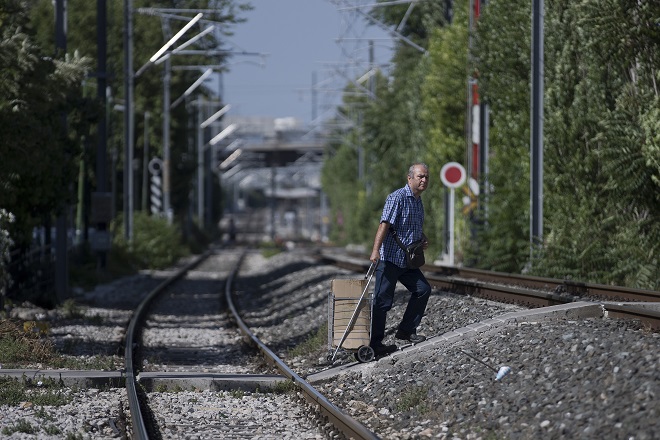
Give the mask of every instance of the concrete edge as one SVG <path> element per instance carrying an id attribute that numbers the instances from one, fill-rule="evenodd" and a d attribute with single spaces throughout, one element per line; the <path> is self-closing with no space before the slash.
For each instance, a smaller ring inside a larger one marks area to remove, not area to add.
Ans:
<path id="1" fill-rule="evenodd" d="M 6 377 L 18 379 L 33 383 L 49 379 L 58 381 L 60 385 L 69 387 L 92 388 L 118 388 L 125 387 L 125 375 L 123 371 L 74 370 L 57 370 L 21 369 L 0 369 L 0 377 Z"/>
<path id="2" fill-rule="evenodd" d="M 251 392 L 261 391 L 266 392 L 274 390 L 278 385 L 290 380 L 283 376 L 277 375 L 218 374 L 214 373 L 186 372 L 141 372 L 137 379 L 141 386 L 148 391 L 160 390 L 164 391 L 185 390 L 201 390 L 222 391 L 239 390 Z M 0 377 L 14 378 L 32 384 L 37 384 L 41 381 L 55 380 L 60 386 L 86 388 L 122 388 L 126 386 L 126 377 L 124 371 L 70 370 L 6 369 L 0 369 Z"/>
<path id="3" fill-rule="evenodd" d="M 139 374 L 138 383 L 148 392 L 159 391 L 198 390 L 223 391 L 233 391 L 237 390 L 251 392 L 268 392 L 274 390 L 278 385 L 286 383 L 289 379 L 280 375 L 258 375 L 236 374 L 221 374 L 188 372 L 178 373 L 147 372 Z"/>

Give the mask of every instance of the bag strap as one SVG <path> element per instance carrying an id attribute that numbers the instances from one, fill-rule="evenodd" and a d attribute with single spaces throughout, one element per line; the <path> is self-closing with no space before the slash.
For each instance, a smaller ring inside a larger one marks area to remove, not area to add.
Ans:
<path id="1" fill-rule="evenodd" d="M 402 250 L 406 251 L 406 248 L 402 241 L 394 230 L 395 229 L 389 229 L 390 231 L 393 235 L 397 242 L 399 246 Z"/>

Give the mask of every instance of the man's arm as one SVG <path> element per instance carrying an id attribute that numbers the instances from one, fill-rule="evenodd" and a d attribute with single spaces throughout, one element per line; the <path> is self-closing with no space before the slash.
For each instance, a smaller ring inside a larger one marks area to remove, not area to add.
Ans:
<path id="1" fill-rule="evenodd" d="M 380 258 L 379 250 L 389 230 L 390 224 L 384 221 L 380 223 L 380 224 L 376 233 L 370 259 L 373 263 L 377 263 Z"/>

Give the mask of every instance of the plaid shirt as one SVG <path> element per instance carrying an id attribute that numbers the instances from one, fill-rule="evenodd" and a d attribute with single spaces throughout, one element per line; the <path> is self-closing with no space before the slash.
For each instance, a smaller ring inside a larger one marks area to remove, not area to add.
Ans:
<path id="1" fill-rule="evenodd" d="M 405 246 L 422 238 L 422 230 L 424 219 L 424 209 L 421 197 L 415 199 L 409 186 L 405 185 L 404 187 L 397 190 L 392 193 L 387 197 L 381 218 L 381 222 L 388 222 L 390 226 L 398 235 Z M 400 248 L 392 233 L 388 232 L 380 249 L 380 259 L 394 263 L 401 268 L 406 267 L 406 260 L 404 251 Z"/>

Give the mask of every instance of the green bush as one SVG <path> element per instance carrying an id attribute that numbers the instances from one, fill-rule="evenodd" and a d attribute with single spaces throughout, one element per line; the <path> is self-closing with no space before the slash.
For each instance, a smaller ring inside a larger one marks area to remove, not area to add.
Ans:
<path id="1" fill-rule="evenodd" d="M 133 230 L 133 241 L 131 245 L 125 240 L 123 224 L 117 220 L 113 223 L 113 252 L 123 253 L 128 261 L 138 269 L 162 269 L 170 266 L 190 252 L 181 241 L 181 234 L 177 225 L 170 225 L 166 219 L 139 212 L 134 215 Z"/>

